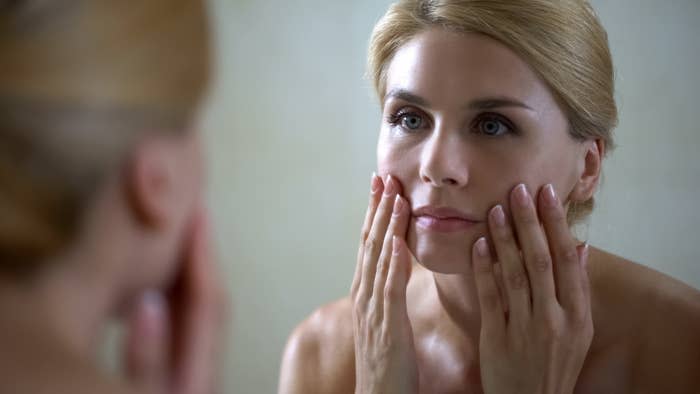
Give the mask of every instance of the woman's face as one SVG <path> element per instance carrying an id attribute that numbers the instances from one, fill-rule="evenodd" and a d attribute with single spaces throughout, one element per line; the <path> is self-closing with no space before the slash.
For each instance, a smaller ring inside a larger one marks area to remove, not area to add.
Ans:
<path id="1" fill-rule="evenodd" d="M 552 183 L 561 200 L 567 200 L 584 169 L 585 145 L 569 136 L 567 119 L 547 87 L 522 59 L 499 42 L 481 35 L 449 32 L 441 29 L 432 29 L 422 33 L 397 51 L 388 68 L 381 132 L 378 144 L 378 171 L 381 176 L 392 175 L 403 184 L 403 194 L 411 204 L 413 213 L 408 232 L 408 244 L 418 260 L 430 270 L 445 273 L 466 273 L 473 243 L 481 236 L 487 236 L 487 212 L 498 203 L 509 213 L 509 192 L 523 182 L 534 196 L 544 184 Z"/>

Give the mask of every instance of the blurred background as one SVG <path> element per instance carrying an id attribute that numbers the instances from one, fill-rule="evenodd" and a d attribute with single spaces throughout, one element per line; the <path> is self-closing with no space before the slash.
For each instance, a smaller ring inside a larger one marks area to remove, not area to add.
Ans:
<path id="1" fill-rule="evenodd" d="M 225 378 L 226 392 L 258 394 L 276 392 L 281 354 L 289 332 L 317 307 L 347 294 L 352 276 L 361 221 L 366 205 L 370 177 L 375 165 L 375 145 L 381 116 L 369 82 L 363 78 L 366 48 L 372 27 L 392 1 L 386 0 L 211 0 L 212 16 L 216 31 L 218 75 L 203 120 L 210 163 L 209 195 L 221 258 L 233 299 L 234 316 L 231 327 Z M 700 288 L 698 241 L 700 175 L 698 113 L 700 78 L 700 3 L 696 0 L 610 0 L 592 1 L 608 31 L 616 67 L 620 125 L 616 132 L 618 148 L 606 163 L 604 181 L 593 217 L 578 233 L 594 245 L 643 263 Z"/>

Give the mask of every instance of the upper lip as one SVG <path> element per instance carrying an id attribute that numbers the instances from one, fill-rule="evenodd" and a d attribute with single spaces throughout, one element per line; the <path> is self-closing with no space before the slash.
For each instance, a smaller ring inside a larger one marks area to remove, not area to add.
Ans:
<path id="1" fill-rule="evenodd" d="M 433 217 L 439 219 L 457 219 L 474 222 L 480 221 L 471 216 L 456 209 L 448 207 L 437 207 L 428 205 L 417 208 L 413 212 L 413 216 L 428 216 Z"/>

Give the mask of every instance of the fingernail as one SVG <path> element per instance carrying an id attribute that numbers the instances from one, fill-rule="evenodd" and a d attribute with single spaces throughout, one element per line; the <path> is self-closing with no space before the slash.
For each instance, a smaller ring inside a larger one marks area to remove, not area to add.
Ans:
<path id="1" fill-rule="evenodd" d="M 165 300 L 163 295 L 161 292 L 154 290 L 150 290 L 143 293 L 141 297 L 141 301 L 149 318 L 154 319 L 160 318 L 165 312 Z"/>
<path id="2" fill-rule="evenodd" d="M 488 254 L 488 247 L 486 239 L 482 237 L 477 240 L 476 244 L 477 254 L 481 257 L 486 257 Z"/>
<path id="3" fill-rule="evenodd" d="M 585 241 L 582 253 L 582 263 L 584 268 L 587 268 L 588 264 L 589 248 L 589 244 L 586 242 Z"/>
<path id="4" fill-rule="evenodd" d="M 381 186 L 381 181 L 379 177 L 377 176 L 376 172 L 372 172 L 371 187 L 371 192 L 372 194 L 376 194 L 379 190 Z"/>
<path id="5" fill-rule="evenodd" d="M 501 227 L 505 225 L 505 215 L 503 209 L 501 205 L 496 205 L 492 210 L 492 218 L 494 222 L 497 226 Z"/>
<path id="6" fill-rule="evenodd" d="M 399 253 L 400 247 L 399 242 L 400 242 L 397 236 L 393 234 L 392 239 L 392 251 L 393 255 L 398 255 Z"/>
<path id="7" fill-rule="evenodd" d="M 556 194 L 552 185 L 553 184 L 549 184 L 544 187 L 544 198 L 545 202 L 548 207 L 556 207 L 557 203 L 558 203 Z"/>
<path id="8" fill-rule="evenodd" d="M 390 175 L 387 178 L 386 185 L 384 193 L 386 196 L 390 196 L 396 193 L 397 189 L 394 178 Z"/>
<path id="9" fill-rule="evenodd" d="M 526 187 L 524 184 L 519 184 L 515 189 L 514 194 L 515 192 L 515 197 L 518 204 L 524 207 L 528 205 L 530 197 Z"/>
<path id="10" fill-rule="evenodd" d="M 397 215 L 401 213 L 404 205 L 403 200 L 401 196 L 397 194 L 395 200 L 393 208 L 393 215 Z"/>

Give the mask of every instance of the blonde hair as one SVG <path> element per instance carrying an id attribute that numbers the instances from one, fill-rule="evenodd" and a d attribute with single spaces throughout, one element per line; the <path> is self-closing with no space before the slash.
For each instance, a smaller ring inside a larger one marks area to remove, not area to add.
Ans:
<path id="1" fill-rule="evenodd" d="M 614 146 L 612 132 L 617 123 L 617 109 L 614 97 L 614 71 L 606 33 L 590 4 L 584 0 L 400 0 L 392 5 L 375 27 L 371 38 L 368 59 L 368 72 L 381 102 L 384 101 L 388 66 L 397 50 L 421 32 L 436 27 L 458 32 L 483 34 L 504 44 L 526 61 L 550 88 L 568 118 L 570 135 L 577 140 L 603 139 L 609 152 Z M 593 198 L 583 202 L 570 202 L 568 214 L 569 223 L 574 224 L 587 216 L 593 210 L 594 202 Z"/>
<path id="2" fill-rule="evenodd" d="M 0 170 L 0 270 L 27 270 L 68 244 L 76 233 L 82 211 L 106 174 L 123 161 L 131 145 L 148 132 L 183 132 L 188 129 L 208 83 L 209 65 L 209 44 L 204 0 L 144 0 L 134 1 L 112 0 L 26 0 L 0 1 Z"/>

